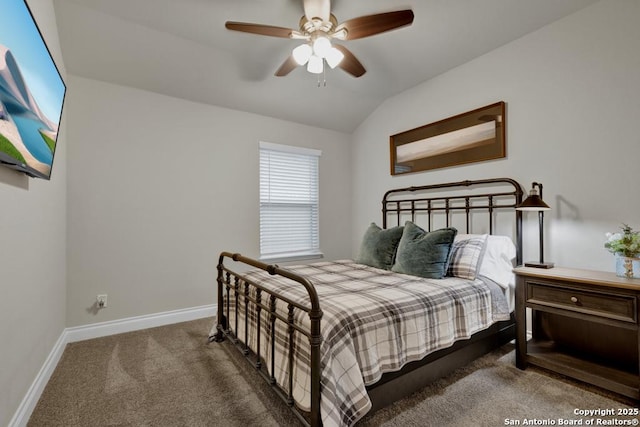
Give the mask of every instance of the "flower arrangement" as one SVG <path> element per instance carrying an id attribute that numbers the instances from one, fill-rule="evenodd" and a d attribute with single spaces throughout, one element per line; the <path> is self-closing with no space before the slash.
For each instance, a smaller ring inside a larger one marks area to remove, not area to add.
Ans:
<path id="1" fill-rule="evenodd" d="M 640 232 L 634 231 L 628 224 L 622 224 L 621 229 L 623 233 L 606 233 L 607 240 L 604 245 L 606 249 L 615 254 L 625 257 L 636 258 L 640 253 Z"/>

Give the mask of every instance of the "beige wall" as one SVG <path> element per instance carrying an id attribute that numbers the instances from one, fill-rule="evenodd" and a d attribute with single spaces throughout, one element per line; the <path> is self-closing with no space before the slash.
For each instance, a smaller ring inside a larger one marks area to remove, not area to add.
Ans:
<path id="1" fill-rule="evenodd" d="M 350 152 L 348 135 L 251 114 L 195 103 L 121 86 L 71 76 L 66 108 L 70 117 L 68 169 L 69 181 L 69 255 L 67 327 L 215 303 L 215 268 L 218 254 L 225 249 L 255 257 L 259 256 L 258 145 L 259 140 L 321 149 L 320 170 L 320 229 L 321 247 L 327 258 L 348 257 L 351 252 L 349 226 L 350 216 Z M 91 308 L 98 293 L 108 293 L 108 308 L 97 313 Z"/>
<path id="2" fill-rule="evenodd" d="M 602 1 L 385 101 L 353 134 L 353 192 L 359 196 L 353 208 L 353 248 L 357 249 L 363 230 L 370 221 L 377 220 L 382 192 L 391 188 L 431 183 L 504 176 L 516 178 L 528 191 L 533 180 L 544 183 L 544 199 L 554 208 L 546 217 L 546 257 L 559 265 L 606 270 L 614 270 L 614 257 L 603 248 L 605 231 L 616 231 L 620 222 L 627 222 L 640 229 L 640 199 L 635 188 L 639 180 L 640 138 L 638 128 L 640 113 L 640 52 L 638 48 L 640 4 L 637 0 Z M 507 158 L 397 177 L 389 176 L 389 135 L 496 102 L 502 100 L 507 102 Z M 536 215 L 527 215 L 525 219 L 525 260 L 537 258 Z"/>
<path id="3" fill-rule="evenodd" d="M 66 116 L 63 116 L 51 180 L 31 179 L 22 174 L 0 166 L 0 278 L 1 295 L 0 307 L 0 425 L 7 425 L 24 397 L 65 326 L 66 283 Z M 29 4 L 55 60 L 64 76 L 64 69 L 61 58 L 53 6 L 51 0 L 28 0 Z"/>

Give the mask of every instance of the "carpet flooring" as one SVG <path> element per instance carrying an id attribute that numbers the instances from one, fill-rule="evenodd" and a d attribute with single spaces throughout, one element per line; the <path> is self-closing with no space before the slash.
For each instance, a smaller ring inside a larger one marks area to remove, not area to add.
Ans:
<path id="1" fill-rule="evenodd" d="M 28 426 L 66 426 L 299 426 L 299 422 L 253 369 L 239 355 L 236 349 L 227 343 L 208 343 L 206 338 L 214 320 L 210 318 L 68 344 L 30 419 Z M 365 417 L 357 426 L 479 426 L 532 425 L 528 421 L 551 420 L 558 426 L 561 420 L 574 420 L 584 425 L 591 419 L 604 421 L 614 418 L 632 423 L 638 417 L 622 416 L 607 417 L 576 414 L 575 409 L 634 408 L 634 402 L 619 396 L 533 368 L 522 371 L 515 368 L 513 345 L 506 345 L 405 399 Z"/>

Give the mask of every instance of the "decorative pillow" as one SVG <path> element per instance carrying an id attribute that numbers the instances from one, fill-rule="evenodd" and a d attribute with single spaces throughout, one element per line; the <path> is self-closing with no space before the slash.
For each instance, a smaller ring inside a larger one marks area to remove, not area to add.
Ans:
<path id="1" fill-rule="evenodd" d="M 482 258 L 478 272 L 478 276 L 485 276 L 506 289 L 515 286 L 515 277 L 513 272 L 514 264 L 513 262 L 516 256 L 516 248 L 510 237 L 501 235 L 488 235 L 487 238 L 485 251 Z M 476 237 L 479 235 L 467 235 L 463 234 L 456 237 L 463 239 L 472 237 Z"/>
<path id="2" fill-rule="evenodd" d="M 486 245 L 487 234 L 474 236 L 464 237 L 461 235 L 456 236 L 453 243 L 449 260 L 447 276 L 451 276 L 474 280 L 477 276 Z"/>
<path id="3" fill-rule="evenodd" d="M 442 278 L 445 274 L 447 270 L 447 265 L 452 244 L 457 233 L 456 228 L 445 228 L 429 232 L 424 230 L 409 220 L 405 224 L 402 236 L 399 243 L 396 255 L 396 259 L 391 271 L 395 272 L 414 275 L 427 278 Z"/>
<path id="4" fill-rule="evenodd" d="M 374 223 L 371 223 L 364 235 L 361 245 L 358 258 L 356 260 L 357 263 L 363 264 L 382 269 L 390 270 L 394 263 L 397 248 L 403 232 L 403 227 L 399 226 L 387 229 L 382 229 Z"/>

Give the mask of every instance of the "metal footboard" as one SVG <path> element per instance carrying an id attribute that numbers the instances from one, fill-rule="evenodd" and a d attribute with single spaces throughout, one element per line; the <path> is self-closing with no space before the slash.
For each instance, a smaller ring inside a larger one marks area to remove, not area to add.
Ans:
<path id="1" fill-rule="evenodd" d="M 228 337 L 254 365 L 263 377 L 276 391 L 278 396 L 286 402 L 303 424 L 310 426 L 322 426 L 320 414 L 320 348 L 322 340 L 320 331 L 322 314 L 316 290 L 311 282 L 307 279 L 275 265 L 269 265 L 236 253 L 221 252 L 217 267 L 218 307 L 216 333 L 209 340 L 219 342 Z M 303 305 L 254 282 L 224 265 L 225 258 L 265 271 L 272 275 L 282 276 L 298 283 L 305 288 L 309 296 L 308 305 Z M 293 390 L 294 336 L 297 332 L 308 338 L 310 346 L 310 369 L 311 381 L 310 412 L 307 416 L 294 405 Z M 287 356 L 288 385 L 280 385 L 276 383 L 275 373 L 275 325 L 277 321 L 284 322 L 287 326 L 288 337 Z M 265 355 L 261 355 L 262 315 L 263 310 L 268 313 L 266 317 L 270 323 L 270 367 L 264 367 L 262 361 Z M 253 309 L 255 310 L 257 344 L 254 352 L 249 346 L 249 320 Z M 299 310 L 309 317 L 309 325 L 303 325 L 295 322 L 294 310 Z M 277 300 L 287 305 L 287 316 L 276 311 Z M 244 326 L 238 324 L 239 314 L 244 314 Z M 230 326 L 230 310 L 233 310 L 234 324 Z"/>

